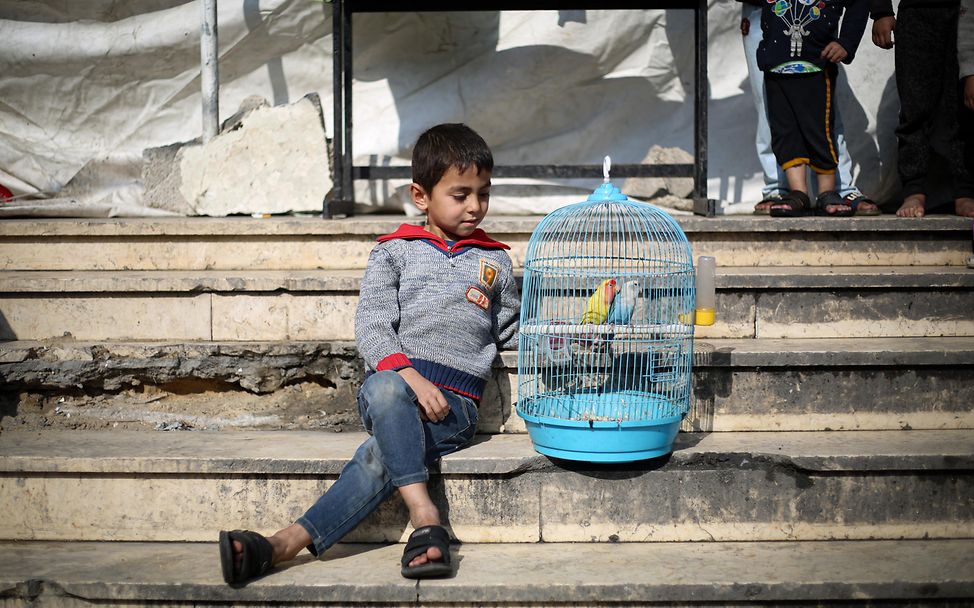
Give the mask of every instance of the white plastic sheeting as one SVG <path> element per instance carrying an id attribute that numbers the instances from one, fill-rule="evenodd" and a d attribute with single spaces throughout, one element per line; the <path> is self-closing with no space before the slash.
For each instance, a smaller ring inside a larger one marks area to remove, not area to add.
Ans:
<path id="1" fill-rule="evenodd" d="M 439 122 L 464 121 L 483 134 L 500 164 L 599 164 L 606 153 L 617 163 L 636 163 L 646 158 L 652 145 L 693 150 L 693 14 L 685 10 L 574 11 L 360 14 L 354 16 L 354 147 L 357 164 L 408 164 L 410 146 L 422 129 Z M 42 194 L 53 199 L 31 207 L 33 213 L 52 215 L 148 215 L 161 212 L 142 206 L 140 177 L 142 149 L 196 138 L 201 133 L 199 3 L 170 0 L 83 0 L 59 1 L 0 2 L 0 182 L 18 194 Z M 321 96 L 329 134 L 333 132 L 331 109 L 331 5 L 315 0 L 223 0 L 219 2 L 221 118 L 231 115 L 247 95 L 260 94 L 275 105 L 293 102 L 312 90 Z M 749 210 L 761 191 L 760 167 L 753 151 L 755 123 L 739 31 L 740 4 L 730 0 L 710 0 L 709 196 L 723 200 L 726 212 Z M 892 192 L 897 102 L 893 80 L 893 55 L 874 47 L 866 35 L 856 60 L 840 80 L 837 96 L 860 189 L 882 198 Z M 543 212 L 576 199 L 598 180 L 577 180 L 552 186 L 499 186 L 492 202 L 495 212 Z M 387 203 L 401 184 L 358 182 L 356 197 L 368 208 Z"/>

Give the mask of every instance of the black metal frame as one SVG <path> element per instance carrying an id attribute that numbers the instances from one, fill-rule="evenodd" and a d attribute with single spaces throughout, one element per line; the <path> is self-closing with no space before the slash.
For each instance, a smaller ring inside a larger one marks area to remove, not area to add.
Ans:
<path id="1" fill-rule="evenodd" d="M 693 195 L 695 213 L 710 216 L 714 215 L 715 203 L 706 197 L 707 159 L 707 102 L 709 97 L 707 75 L 707 0 L 661 0 L 641 4 L 621 2 L 561 2 L 538 0 L 483 2 L 466 2 L 444 10 L 444 3 L 424 0 L 404 4 L 390 0 L 333 0 L 334 129 L 333 144 L 333 197 L 324 202 L 322 215 L 326 218 L 353 213 L 353 179 L 370 179 L 410 178 L 410 167 L 353 166 L 352 154 L 352 15 L 356 12 L 401 12 L 406 7 L 415 12 L 605 9 L 692 9 L 695 15 L 694 160 L 692 164 L 640 164 L 612 165 L 612 175 L 619 177 L 691 177 L 694 181 Z M 497 165 L 492 175 L 500 177 L 563 178 L 602 177 L 602 165 Z"/>

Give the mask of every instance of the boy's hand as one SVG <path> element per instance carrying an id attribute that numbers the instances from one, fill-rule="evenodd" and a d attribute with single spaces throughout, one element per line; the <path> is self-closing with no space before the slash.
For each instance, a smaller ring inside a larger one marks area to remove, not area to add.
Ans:
<path id="1" fill-rule="evenodd" d="M 397 371 L 416 395 L 421 418 L 425 421 L 438 422 L 446 418 L 450 410 L 449 406 L 440 389 L 423 377 L 413 368 L 405 368 Z"/>
<path id="2" fill-rule="evenodd" d="M 964 78 L 963 100 L 965 105 L 969 110 L 974 111 L 974 75 L 969 75 Z"/>
<path id="3" fill-rule="evenodd" d="M 872 29 L 872 39 L 874 44 L 878 47 L 885 49 L 890 49 L 894 47 L 893 34 L 896 22 L 895 17 L 891 16 L 886 16 L 874 21 Z"/>
<path id="4" fill-rule="evenodd" d="M 749 34 L 750 26 L 750 21 L 747 17 L 742 17 L 740 29 L 742 36 L 746 36 Z"/>
<path id="5" fill-rule="evenodd" d="M 845 59 L 848 55 L 847 51 L 838 42 L 832 41 L 822 50 L 821 57 L 833 63 L 838 63 Z"/>

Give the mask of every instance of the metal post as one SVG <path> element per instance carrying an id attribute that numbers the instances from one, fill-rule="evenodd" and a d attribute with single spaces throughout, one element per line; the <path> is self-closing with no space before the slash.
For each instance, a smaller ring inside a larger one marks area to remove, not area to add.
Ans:
<path id="1" fill-rule="evenodd" d="M 332 151 L 332 168 L 333 186 L 331 200 L 324 203 L 322 214 L 324 218 L 331 218 L 337 215 L 352 215 L 354 194 L 352 177 L 351 126 L 352 62 L 351 57 L 351 10 L 346 0 L 334 0 L 332 16 L 333 22 L 333 97 L 334 129 Z"/>
<path id="2" fill-rule="evenodd" d="M 203 142 L 208 142 L 219 133 L 219 86 L 218 51 L 217 0 L 202 0 L 203 12 L 201 26 L 201 67 Z"/>
<path id="3" fill-rule="evenodd" d="M 333 45 L 333 126 L 334 130 L 332 144 L 332 176 L 333 186 L 331 203 L 325 202 L 322 216 L 327 219 L 332 217 L 336 201 L 343 200 L 344 196 L 343 164 L 344 156 L 344 121 L 343 103 L 344 99 L 343 88 L 344 81 L 343 74 L 343 59 L 342 0 L 334 0 L 332 14 L 333 25 L 332 29 Z"/>
<path id="4" fill-rule="evenodd" d="M 716 214 L 715 203 L 708 199 L 707 190 L 707 157 L 708 153 L 707 134 L 709 90 L 708 75 L 708 45 L 707 0 L 699 0 L 695 13 L 695 39 L 696 43 L 695 62 L 695 106 L 694 137 L 695 143 L 693 208 L 695 213 L 711 217 Z"/>

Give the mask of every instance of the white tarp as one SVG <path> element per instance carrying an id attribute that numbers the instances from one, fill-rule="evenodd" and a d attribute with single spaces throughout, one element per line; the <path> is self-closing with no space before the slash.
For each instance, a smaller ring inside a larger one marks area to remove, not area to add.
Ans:
<path id="1" fill-rule="evenodd" d="M 354 147 L 357 164 L 408 164 L 410 146 L 420 132 L 434 123 L 463 121 L 477 129 L 492 146 L 498 164 L 599 164 L 606 153 L 617 163 L 638 163 L 647 158 L 652 145 L 693 151 L 693 13 L 684 10 L 575 11 L 530 12 L 355 14 L 354 21 Z M 159 212 L 142 206 L 140 177 L 143 149 L 197 138 L 201 129 L 199 27 L 200 3 L 160 0 L 47 2 L 24 0 L 0 3 L 0 182 L 18 194 L 40 193 L 55 198 L 37 209 L 38 214 L 89 215 L 150 215 Z M 246 96 L 259 94 L 275 105 L 293 102 L 312 91 L 321 97 L 329 136 L 332 132 L 331 5 L 317 0 L 224 0 L 219 3 L 221 118 L 231 115 Z M 731 0 L 710 0 L 709 196 L 724 201 L 729 212 L 748 210 L 760 193 L 761 179 L 753 142 L 755 123 L 739 31 L 740 4 Z M 892 194 L 897 102 L 893 80 L 893 54 L 873 47 L 866 34 L 856 61 L 841 78 L 837 96 L 860 189 L 880 197 Z M 596 185 L 593 180 L 578 180 L 553 188 L 500 186 L 491 201 L 495 212 L 543 212 L 576 199 Z M 399 183 L 361 183 L 357 187 L 357 200 L 371 207 L 387 201 Z"/>

